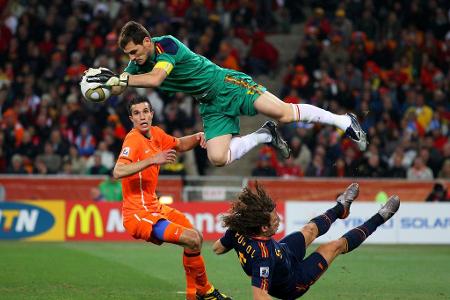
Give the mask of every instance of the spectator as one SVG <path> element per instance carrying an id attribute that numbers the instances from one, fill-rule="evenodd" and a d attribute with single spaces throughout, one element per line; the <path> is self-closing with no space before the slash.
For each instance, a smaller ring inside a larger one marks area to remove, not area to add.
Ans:
<path id="1" fill-rule="evenodd" d="M 54 174 L 58 173 L 62 165 L 62 158 L 58 154 L 54 153 L 53 147 L 51 143 L 46 141 L 44 145 L 44 149 L 43 153 L 37 156 L 37 160 L 41 161 L 46 167 L 46 168 L 50 174 Z"/>
<path id="2" fill-rule="evenodd" d="M 75 141 L 75 145 L 76 145 L 80 155 L 86 157 L 90 156 L 94 153 L 96 144 L 96 140 L 94 136 L 90 133 L 90 129 L 88 125 L 84 124 L 84 125 L 80 127 L 80 133 L 76 136 Z"/>
<path id="3" fill-rule="evenodd" d="M 363 11 L 362 15 L 362 19 L 355 23 L 358 30 L 364 32 L 369 40 L 374 40 L 378 38 L 379 34 L 379 30 L 380 30 L 378 21 L 376 19 L 373 14 L 373 10 L 367 8 Z"/>
<path id="4" fill-rule="evenodd" d="M 392 162 L 389 167 L 386 174 L 388 177 L 397 178 L 406 178 L 406 170 L 403 165 L 403 152 L 399 152 L 401 153 L 394 153 L 393 156 Z"/>
<path id="5" fill-rule="evenodd" d="M 326 38 L 330 32 L 331 30 L 331 25 L 328 19 L 326 18 L 324 9 L 321 7 L 316 7 L 313 14 L 307 21 L 305 25 L 305 29 L 308 30 L 317 30 L 318 32 L 317 34 L 319 39 L 322 40 Z"/>
<path id="6" fill-rule="evenodd" d="M 105 199 L 104 195 L 101 193 L 99 187 L 92 187 L 90 191 L 91 200 L 94 201 L 104 201 Z"/>
<path id="7" fill-rule="evenodd" d="M 27 129 L 29 130 L 24 130 L 21 143 L 20 142 L 20 146 L 15 149 L 15 153 L 20 154 L 23 158 L 26 161 L 31 162 L 34 160 L 38 153 L 38 149 L 33 140 L 32 133 L 32 129 Z"/>
<path id="8" fill-rule="evenodd" d="M 299 165 L 296 165 L 294 160 L 291 155 L 291 157 L 289 158 L 284 160 L 277 169 L 277 176 L 285 178 L 299 177 L 303 177 L 303 172 Z"/>
<path id="9" fill-rule="evenodd" d="M 81 61 L 81 54 L 78 52 L 73 52 L 71 55 L 71 63 L 67 69 L 66 74 L 68 76 L 68 80 L 75 82 L 76 82 L 81 78 L 83 74 L 87 69 L 87 68 Z"/>
<path id="10" fill-rule="evenodd" d="M 11 162 L 7 170 L 7 173 L 14 174 L 27 174 L 23 164 L 23 160 L 22 156 L 18 154 L 14 154 L 12 157 Z"/>
<path id="11" fill-rule="evenodd" d="M 105 175 L 109 174 L 110 170 L 103 165 L 102 162 L 102 158 L 101 153 L 96 151 L 93 155 L 93 160 L 94 164 L 90 167 L 89 166 L 87 174 L 94 175 Z"/>
<path id="12" fill-rule="evenodd" d="M 450 158 L 447 158 L 444 162 L 440 172 L 439 171 L 438 178 L 446 179 L 450 179 Z"/>
<path id="13" fill-rule="evenodd" d="M 156 90 L 152 88 L 147 88 L 143 90 L 147 93 L 146 94 L 147 98 L 149 99 L 152 105 L 153 109 L 155 113 L 153 118 L 158 117 L 157 121 L 159 122 L 163 122 L 164 121 L 163 117 L 163 113 L 164 103 L 162 99 Z"/>
<path id="14" fill-rule="evenodd" d="M 50 137 L 50 142 L 54 151 L 54 153 L 62 157 L 66 156 L 69 152 L 70 143 L 64 138 L 62 137 L 59 129 L 58 128 L 54 128 L 51 132 Z"/>
<path id="15" fill-rule="evenodd" d="M 441 183 L 435 183 L 432 190 L 425 200 L 427 202 L 446 202 L 450 201 L 450 198 L 448 197 L 447 190 L 443 184 Z"/>
<path id="16" fill-rule="evenodd" d="M 64 157 L 63 160 L 64 162 L 69 164 L 71 165 L 70 169 L 73 174 L 85 174 L 87 169 L 86 164 L 86 158 L 79 155 L 79 152 L 75 145 L 71 145 L 69 149 L 69 154 Z"/>
<path id="17" fill-rule="evenodd" d="M 422 158 L 420 157 L 416 157 L 412 166 L 408 169 L 407 174 L 407 178 L 411 180 L 429 180 L 433 179 L 433 174 L 430 168 L 425 165 Z"/>
<path id="18" fill-rule="evenodd" d="M 323 156 L 317 153 L 314 156 L 305 173 L 305 176 L 314 177 L 322 177 L 326 176 L 327 172 L 325 165 Z"/>
<path id="19" fill-rule="evenodd" d="M 263 74 L 268 74 L 274 71 L 278 63 L 278 58 L 279 54 L 277 49 L 265 39 L 265 33 L 260 31 L 254 33 L 253 38 L 249 52 L 248 65 L 251 73 L 256 75 Z"/>
<path id="20" fill-rule="evenodd" d="M 349 175 L 349 173 L 347 171 L 347 167 L 343 158 L 339 158 L 335 161 L 337 162 L 331 166 L 329 171 L 328 176 L 335 177 L 348 177 Z"/>
<path id="21" fill-rule="evenodd" d="M 344 9 L 340 8 L 336 10 L 335 14 L 335 18 L 331 26 L 331 31 L 336 34 L 339 34 L 343 39 L 344 45 L 348 45 L 349 44 L 353 28 L 352 21 L 347 18 L 346 17 L 346 13 Z"/>
<path id="22" fill-rule="evenodd" d="M 15 146 L 19 146 L 21 143 L 24 130 L 22 125 L 18 119 L 17 113 L 11 108 L 8 108 L 3 114 L 3 119 L 1 123 L 1 128 L 5 135 L 4 138 L 7 145 Z"/>
<path id="23" fill-rule="evenodd" d="M 291 155 L 294 160 L 294 164 L 298 165 L 299 166 L 301 170 L 306 170 L 311 160 L 311 152 L 308 147 L 308 146 L 303 143 L 301 139 L 297 137 L 293 137 L 290 142 L 291 154 Z"/>
<path id="24" fill-rule="evenodd" d="M 222 41 L 220 44 L 219 51 L 214 60 L 215 63 L 222 67 L 239 71 L 241 70 L 241 68 L 239 64 L 239 59 L 233 51 L 230 44 L 226 41 Z"/>
<path id="25" fill-rule="evenodd" d="M 350 56 L 348 52 L 343 44 L 343 40 L 341 36 L 337 34 L 333 34 L 335 35 L 331 37 L 331 45 L 326 45 L 324 49 L 320 55 L 320 60 L 328 63 L 331 67 L 335 68 L 339 66 L 347 64 L 350 58 Z"/>
<path id="26" fill-rule="evenodd" d="M 271 158 L 265 155 L 260 155 L 258 159 L 256 168 L 253 169 L 251 175 L 257 177 L 274 177 L 277 175 L 276 170 L 271 164 L 270 159 Z"/>
<path id="27" fill-rule="evenodd" d="M 376 153 L 371 155 L 362 163 L 362 164 L 359 169 L 360 175 L 360 176 L 367 177 L 385 177 L 386 175 L 386 170 L 384 164 L 380 159 L 379 155 Z"/>
<path id="28" fill-rule="evenodd" d="M 98 187 L 101 194 L 103 196 L 101 200 L 113 202 L 116 201 L 122 201 L 122 185 L 120 180 L 116 180 L 112 175 L 111 173 L 110 173 L 105 180 L 104 180 L 100 183 Z M 99 200 L 101 199 L 96 199 Z"/>
<path id="29" fill-rule="evenodd" d="M 111 171 L 114 166 L 115 162 L 115 158 L 113 153 L 109 150 L 107 145 L 105 141 L 100 141 L 97 148 L 96 153 L 97 153 L 102 156 L 101 157 L 101 161 L 103 166 L 104 166 Z M 87 165 L 89 167 L 93 165 L 90 161 L 90 160 L 92 156 L 88 159 Z"/>
<path id="30" fill-rule="evenodd" d="M 43 161 L 41 157 L 38 156 L 35 160 L 34 163 L 33 174 L 44 175 L 48 175 L 49 173 L 48 168 L 44 161 Z"/>

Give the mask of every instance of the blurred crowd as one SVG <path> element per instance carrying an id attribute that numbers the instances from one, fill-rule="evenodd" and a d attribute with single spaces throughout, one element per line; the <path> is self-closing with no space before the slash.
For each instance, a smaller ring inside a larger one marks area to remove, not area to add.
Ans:
<path id="1" fill-rule="evenodd" d="M 341 139 L 342 133 L 330 127 L 297 123 L 282 128 L 293 150 L 293 157 L 283 162 L 270 147 L 262 147 L 253 176 L 337 176 L 394 177 L 418 179 L 450 178 L 450 143 L 448 139 L 450 78 L 449 70 L 450 58 L 449 3 L 445 1 L 367 1 L 225 0 L 221 1 L 205 0 L 132 1 L 96 0 L 73 1 L 51 0 L 0 1 L 0 173 L 21 174 L 110 174 L 122 142 L 131 125 L 126 110 L 126 102 L 137 94 L 149 97 L 155 111 L 155 123 L 172 135 L 180 136 L 201 130 L 201 123 L 194 99 L 181 93 L 168 95 L 152 89 L 129 89 L 122 95 L 110 98 L 107 105 L 87 103 L 80 94 L 79 81 L 86 68 L 103 66 L 120 73 L 129 61 L 117 46 L 117 33 L 128 20 L 135 20 L 145 25 L 153 36 L 172 34 L 196 52 L 205 56 L 221 66 L 243 71 L 254 76 L 261 74 L 276 74 L 279 69 L 279 51 L 265 38 L 268 34 L 289 32 L 293 23 L 303 22 L 304 26 L 296 55 L 284 76 L 282 90 L 273 91 L 289 103 L 310 103 L 337 113 L 356 112 L 368 134 L 370 143 L 368 151 L 361 153 L 351 141 Z M 162 167 L 161 174 L 190 175 L 203 175 L 208 165 L 205 150 L 198 149 L 180 156 L 178 163 Z M 304 4 L 312 8 L 311 14 L 304 15 Z"/>
<path id="2" fill-rule="evenodd" d="M 21 174 L 110 174 L 123 140 L 131 125 L 126 110 L 126 101 L 138 94 L 149 97 L 155 111 L 154 123 L 164 128 L 169 134 L 180 136 L 201 130 L 201 123 L 193 99 L 181 93 L 169 95 L 150 89 L 129 89 L 123 95 L 109 99 L 107 105 L 92 104 L 83 100 L 78 84 L 86 68 L 103 66 L 120 73 L 129 61 L 117 45 L 118 31 L 128 20 L 135 20 L 145 25 L 154 36 L 172 34 L 192 49 L 224 67 L 248 71 L 253 74 L 269 72 L 275 67 L 278 57 L 278 51 L 264 39 L 266 32 L 288 31 L 288 12 L 295 12 L 301 2 L 287 1 L 281 6 L 271 1 L 247 1 L 241 0 L 219 1 L 208 0 L 146 1 L 93 1 L 31 0 L 27 1 L 0 1 L 0 173 Z M 179 158 L 179 162 L 162 168 L 162 174 L 203 174 L 207 166 L 206 155 L 202 149 L 196 149 L 195 153 L 187 153 Z"/>
<path id="3" fill-rule="evenodd" d="M 284 134 L 289 139 L 293 154 L 292 158 L 280 162 L 271 148 L 261 149 L 257 166 L 253 171 L 254 176 L 375 177 L 388 177 L 416 179 L 450 178 L 450 147 L 449 132 L 450 110 L 450 1 L 370 1 L 349 0 L 345 1 L 313 1 L 313 11 L 305 22 L 304 35 L 298 46 L 298 51 L 283 81 L 283 87 L 280 93 L 284 101 L 292 103 L 309 103 L 340 114 L 352 111 L 357 114 L 364 129 L 368 133 L 369 147 L 363 154 L 349 139 L 342 140 L 342 132 L 331 127 L 299 123 L 284 127 Z"/>

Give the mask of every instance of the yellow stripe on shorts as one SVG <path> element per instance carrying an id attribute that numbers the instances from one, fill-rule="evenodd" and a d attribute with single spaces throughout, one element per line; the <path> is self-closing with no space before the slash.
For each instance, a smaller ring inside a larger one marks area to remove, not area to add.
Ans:
<path id="1" fill-rule="evenodd" d="M 263 94 L 263 90 L 262 92 L 261 89 L 262 86 L 258 84 L 256 85 L 252 85 L 243 80 L 234 78 L 230 76 L 226 76 L 224 80 L 226 82 L 228 82 L 245 88 L 248 89 L 247 94 L 252 94 L 256 93 L 260 95 Z"/>

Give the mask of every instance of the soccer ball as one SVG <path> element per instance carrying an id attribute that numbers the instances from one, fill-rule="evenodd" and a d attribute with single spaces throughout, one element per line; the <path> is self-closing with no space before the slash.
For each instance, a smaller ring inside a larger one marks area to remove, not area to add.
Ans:
<path id="1" fill-rule="evenodd" d="M 87 76 L 91 76 L 96 75 L 100 73 L 102 68 L 89 68 L 85 73 L 80 83 L 81 92 L 84 97 L 87 101 L 98 103 L 104 102 L 106 100 L 111 96 L 111 89 L 103 87 L 101 87 L 99 83 L 93 83 L 87 82 Z"/>

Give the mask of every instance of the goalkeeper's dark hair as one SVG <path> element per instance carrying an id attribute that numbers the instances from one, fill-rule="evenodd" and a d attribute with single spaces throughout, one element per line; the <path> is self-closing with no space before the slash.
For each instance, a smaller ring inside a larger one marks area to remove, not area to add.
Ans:
<path id="1" fill-rule="evenodd" d="M 134 105 L 141 103 L 148 103 L 151 112 L 152 111 L 153 111 L 152 105 L 150 101 L 147 97 L 143 96 L 137 96 L 133 98 L 128 102 L 127 109 L 129 116 L 131 116 L 132 110 L 131 112 L 131 107 Z"/>
<path id="2" fill-rule="evenodd" d="M 238 199 L 233 201 L 230 209 L 227 214 L 222 217 L 223 225 L 231 230 L 236 231 L 246 236 L 253 236 L 261 234 L 261 226 L 270 226 L 271 212 L 275 209 L 276 205 L 274 201 L 268 196 L 262 186 L 256 183 L 256 194 L 250 188 L 246 187 L 238 196 Z"/>
<path id="3" fill-rule="evenodd" d="M 124 49 L 127 44 L 132 41 L 134 44 L 139 45 L 137 44 L 142 44 L 145 37 L 149 37 L 150 39 L 150 35 L 147 29 L 142 25 L 141 24 L 134 21 L 128 21 L 122 28 L 119 37 L 118 42 L 120 49 Z"/>

